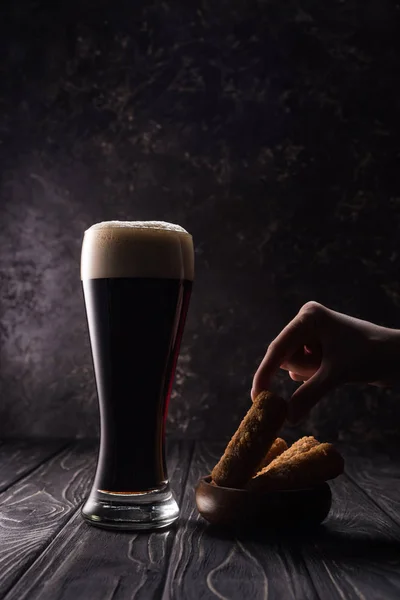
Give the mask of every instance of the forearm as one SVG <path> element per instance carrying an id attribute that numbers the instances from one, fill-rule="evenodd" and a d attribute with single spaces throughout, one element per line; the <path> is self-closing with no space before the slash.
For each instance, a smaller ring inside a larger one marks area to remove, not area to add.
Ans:
<path id="1" fill-rule="evenodd" d="M 379 378 L 379 383 L 388 385 L 396 383 L 400 381 L 400 330 L 394 329 L 382 328 L 381 335 L 380 337 L 372 342 L 377 346 L 374 354 L 379 365 L 379 369 L 380 373 Z"/>

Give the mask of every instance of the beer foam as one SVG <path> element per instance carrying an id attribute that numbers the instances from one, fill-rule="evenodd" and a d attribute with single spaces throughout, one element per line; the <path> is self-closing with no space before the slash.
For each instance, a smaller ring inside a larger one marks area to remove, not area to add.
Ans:
<path id="1" fill-rule="evenodd" d="M 170 278 L 192 280 L 194 276 L 194 257 L 192 236 L 181 226 L 161 221 L 108 221 L 95 224 L 85 231 L 81 257 L 81 279 L 136 277 Z"/>
<path id="2" fill-rule="evenodd" d="M 87 231 L 91 230 L 127 228 L 132 229 L 150 229 L 168 231 L 173 231 L 181 233 L 185 233 L 189 235 L 187 231 L 182 227 L 178 225 L 162 221 L 121 221 L 115 220 L 113 221 L 107 221 L 98 223 L 91 226 Z"/>

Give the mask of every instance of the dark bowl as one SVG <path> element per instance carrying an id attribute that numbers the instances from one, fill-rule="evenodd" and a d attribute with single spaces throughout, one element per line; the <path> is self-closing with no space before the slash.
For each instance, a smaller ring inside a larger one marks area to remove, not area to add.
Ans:
<path id="1" fill-rule="evenodd" d="M 199 480 L 195 490 L 196 503 L 199 513 L 211 524 L 225 527 L 283 529 L 303 527 L 309 528 L 321 524 L 327 516 L 331 507 L 332 498 L 330 486 L 326 483 L 307 489 L 267 492 L 251 492 L 246 490 L 220 487 L 211 484 L 211 476 Z"/>

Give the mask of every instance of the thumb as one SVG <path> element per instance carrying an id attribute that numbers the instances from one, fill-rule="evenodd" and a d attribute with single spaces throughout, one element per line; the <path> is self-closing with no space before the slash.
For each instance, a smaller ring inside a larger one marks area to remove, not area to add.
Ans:
<path id="1" fill-rule="evenodd" d="M 321 366 L 319 370 L 309 379 L 299 386 L 292 396 L 289 403 L 288 421 L 293 424 L 298 423 L 318 402 L 325 394 L 335 387 L 335 379 L 326 367 Z"/>

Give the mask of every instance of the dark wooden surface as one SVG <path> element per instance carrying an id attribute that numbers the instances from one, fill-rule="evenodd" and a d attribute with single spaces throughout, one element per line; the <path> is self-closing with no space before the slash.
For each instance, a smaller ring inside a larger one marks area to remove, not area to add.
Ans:
<path id="1" fill-rule="evenodd" d="M 392 454 L 347 447 L 341 448 L 346 456 L 346 475 L 332 483 L 334 501 L 331 512 L 324 526 L 312 533 L 274 536 L 265 532 L 250 536 L 222 533 L 207 525 L 196 512 L 193 489 L 199 477 L 209 471 L 221 452 L 222 445 L 174 441 L 168 445 L 169 470 L 175 493 L 182 509 L 179 524 L 161 533 L 116 533 L 93 528 L 82 521 L 79 509 L 90 487 L 96 456 L 95 444 L 88 442 L 37 442 L 19 441 L 0 444 L 0 597 L 9 600 L 97 600 L 206 599 L 305 600 L 324 599 L 387 600 L 400 598 L 400 460 Z"/>

